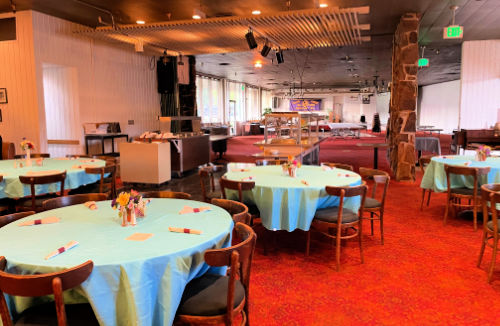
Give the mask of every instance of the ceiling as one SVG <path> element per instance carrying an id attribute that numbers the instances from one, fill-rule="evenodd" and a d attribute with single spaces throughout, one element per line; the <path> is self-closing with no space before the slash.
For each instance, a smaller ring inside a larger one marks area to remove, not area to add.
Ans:
<path id="1" fill-rule="evenodd" d="M 409 12 L 418 12 L 422 14 L 419 39 L 421 45 L 426 45 L 425 56 L 430 59 L 430 66 L 419 71 L 419 84 L 424 85 L 458 79 L 460 71 L 460 43 L 465 40 L 500 39 L 500 0 L 324 0 L 330 7 L 335 6 L 342 8 L 364 6 L 370 6 L 370 14 L 360 16 L 359 24 L 370 24 L 370 30 L 363 31 L 361 35 L 372 37 L 370 42 L 352 46 L 318 48 L 313 50 L 301 49 L 284 51 L 285 63 L 278 65 L 270 59 L 274 54 L 270 53 L 267 59 L 263 59 L 257 51 L 234 52 L 225 54 L 215 54 L 197 55 L 197 69 L 204 74 L 220 76 L 269 88 L 278 88 L 289 87 L 290 83 L 296 83 L 308 87 L 349 87 L 373 80 L 373 75 L 378 75 L 380 80 L 390 80 L 392 35 L 402 14 Z M 191 19 L 193 9 L 198 8 L 205 12 L 208 17 L 235 16 L 248 16 L 252 10 L 259 9 L 263 15 L 272 14 L 289 9 L 294 10 L 310 9 L 314 7 L 314 0 L 290 0 L 290 8 L 286 8 L 286 1 L 266 0 L 201 0 L 162 0 L 84 0 L 88 3 L 110 11 L 118 24 L 131 24 L 138 20 L 144 20 L 148 23 Z M 101 16 L 103 21 L 111 24 L 111 16 L 105 12 L 82 4 L 80 0 L 13 0 L 17 10 L 31 9 L 92 27 L 100 26 L 97 17 Z M 451 18 L 450 5 L 459 5 L 456 15 L 456 24 L 464 26 L 464 40 L 442 40 L 442 28 L 450 24 Z M 11 10 L 8 0 L 1 0 L 0 5 L 0 12 Z M 264 66 L 259 69 L 253 68 L 253 63 L 257 60 L 262 60 Z M 353 60 L 339 60 L 347 56 Z M 242 44 L 246 43 L 243 34 L 241 40 Z M 230 65 L 219 65 L 226 62 Z"/>

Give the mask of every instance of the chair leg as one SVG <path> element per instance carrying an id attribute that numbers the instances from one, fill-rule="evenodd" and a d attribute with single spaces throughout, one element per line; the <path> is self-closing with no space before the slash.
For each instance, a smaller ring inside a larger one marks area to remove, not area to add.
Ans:
<path id="1" fill-rule="evenodd" d="M 360 256 L 361 262 L 363 265 L 364 261 L 363 249 L 362 240 L 362 229 L 361 225 L 359 225 L 358 236 L 359 245 L 360 251 Z"/>
<path id="2" fill-rule="evenodd" d="M 428 193 L 427 206 L 431 205 L 430 204 L 430 202 L 432 190 L 429 190 Z"/>
<path id="3" fill-rule="evenodd" d="M 371 227 L 371 234 L 373 237 L 374 233 L 374 223 L 373 216 L 373 212 L 370 212 L 370 216 L 371 220 L 370 219 Z"/>
<path id="4" fill-rule="evenodd" d="M 382 211 L 379 213 L 380 225 L 381 240 L 381 244 L 384 245 L 384 241 L 383 224 L 383 211 Z"/>
<path id="5" fill-rule="evenodd" d="M 445 209 L 444 219 L 443 224 L 446 224 L 449 212 L 450 200 L 450 198 L 448 197 Z"/>
<path id="6" fill-rule="evenodd" d="M 492 258 L 489 270 L 488 277 L 488 284 L 489 282 L 490 284 L 493 273 L 496 259 L 496 255 L 498 250 L 497 244 L 498 246 L 498 237 L 496 234 L 494 239 L 493 246 L 493 251 Z"/>
<path id="7" fill-rule="evenodd" d="M 481 246 L 480 253 L 477 265 L 477 267 L 480 267 L 484 253 L 485 248 L 487 240 L 487 233 L 483 231 L 482 243 Z"/>
<path id="8" fill-rule="evenodd" d="M 307 233 L 306 240 L 306 256 L 309 256 L 310 248 L 310 244 L 311 230 L 310 230 L 305 233 Z"/>
<path id="9" fill-rule="evenodd" d="M 473 206 L 473 219 L 474 231 L 477 231 L 477 210 L 476 201 L 474 198 L 472 202 Z"/>
<path id="10" fill-rule="evenodd" d="M 423 206 L 425 198 L 426 189 L 422 189 L 422 193 L 421 204 L 420 208 L 421 212 L 423 210 Z"/>
<path id="11" fill-rule="evenodd" d="M 339 272 L 340 268 L 340 256 L 341 238 L 341 226 L 339 225 L 338 224 L 337 228 L 336 247 L 336 271 Z"/>

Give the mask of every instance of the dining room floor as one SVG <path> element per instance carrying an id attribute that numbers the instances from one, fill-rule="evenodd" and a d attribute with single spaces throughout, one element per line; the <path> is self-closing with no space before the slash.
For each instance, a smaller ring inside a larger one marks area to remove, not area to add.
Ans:
<path id="1" fill-rule="evenodd" d="M 275 241 L 270 241 L 271 249 L 266 257 L 263 253 L 262 239 L 269 234 L 261 228 L 257 228 L 259 239 L 253 262 L 250 292 L 250 320 L 252 325 L 428 325 L 434 324 L 473 325 L 497 325 L 500 305 L 500 261 L 494 274 L 492 283 L 488 285 L 486 271 L 491 259 L 491 250 L 487 249 L 480 268 L 476 267 L 483 229 L 474 232 L 471 220 L 465 216 L 449 218 L 448 225 L 443 225 L 445 195 L 433 193 L 429 207 L 420 212 L 421 190 L 419 186 L 422 175 L 417 170 L 417 180 L 413 182 L 401 182 L 391 181 L 387 198 L 384 226 L 385 244 L 381 245 L 378 224 L 375 224 L 375 235 L 370 235 L 368 222 L 364 222 L 363 237 L 365 262 L 361 265 L 357 241 L 349 240 L 342 244 L 341 265 L 340 273 L 335 270 L 334 248 L 330 241 L 313 232 L 310 256 L 305 257 L 305 245 L 306 233 L 301 231 L 275 233 Z M 383 141 L 384 134 L 374 138 L 354 139 L 329 139 L 321 145 L 321 161 L 331 161 L 353 164 L 356 170 L 361 166 L 372 167 L 372 150 L 357 148 L 356 143 L 360 141 Z M 224 157 L 230 161 L 251 161 L 250 154 L 255 151 L 252 145 L 260 136 L 235 137 L 228 142 L 228 151 Z M 198 174 L 193 172 L 180 179 L 174 179 L 160 188 L 191 193 L 196 201 L 201 199 Z M 379 154 L 379 168 L 387 170 L 388 164 L 383 149 Z M 449 153 L 449 136 L 441 135 L 443 153 Z"/>

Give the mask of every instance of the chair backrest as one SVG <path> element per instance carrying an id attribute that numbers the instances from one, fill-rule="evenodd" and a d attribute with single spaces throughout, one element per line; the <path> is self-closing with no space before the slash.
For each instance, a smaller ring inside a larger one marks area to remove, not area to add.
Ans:
<path id="1" fill-rule="evenodd" d="M 481 186 L 481 197 L 482 201 L 483 217 L 483 220 L 484 218 L 483 225 L 486 230 L 487 224 L 488 220 L 494 215 L 492 214 L 488 214 L 488 210 L 491 208 L 492 212 L 495 206 L 491 206 L 491 196 L 496 193 L 500 193 L 500 183 L 495 183 L 497 184 L 485 184 Z"/>
<path id="2" fill-rule="evenodd" d="M 359 169 L 359 173 L 365 182 L 373 180 L 372 194 L 371 199 L 376 197 L 377 186 L 379 185 L 383 188 L 380 202 L 383 210 L 388 187 L 390 182 L 390 177 L 388 173 L 384 171 L 370 168 L 360 167 Z"/>
<path id="3" fill-rule="evenodd" d="M 31 192 L 32 206 L 33 210 L 36 210 L 36 196 L 35 187 L 36 185 L 56 183 L 60 183 L 60 196 L 64 196 L 64 185 L 66 177 L 66 171 L 60 173 L 40 176 L 19 176 L 20 182 L 24 184 L 29 184 Z"/>
<path id="4" fill-rule="evenodd" d="M 467 176 L 472 176 L 474 181 L 474 185 L 473 192 L 475 198 L 478 194 L 478 178 L 480 175 L 484 175 L 489 173 L 490 169 L 489 167 L 482 167 L 480 168 L 474 167 L 456 166 L 445 164 L 444 167 L 447 179 L 447 189 L 448 193 L 451 193 L 451 183 L 450 176 L 451 174 Z"/>
<path id="5" fill-rule="evenodd" d="M 110 197 L 113 199 L 116 198 L 116 165 L 107 165 L 104 167 L 88 167 L 84 169 L 87 174 L 100 174 L 99 189 L 99 193 L 110 193 Z M 107 177 L 105 175 L 107 174 L 111 174 Z"/>
<path id="6" fill-rule="evenodd" d="M 204 255 L 205 261 L 208 265 L 217 267 L 224 266 L 231 266 L 231 271 L 229 281 L 227 308 L 228 306 L 227 318 L 230 322 L 232 319 L 232 312 L 234 305 L 234 296 L 235 282 L 239 274 L 241 283 L 244 285 L 247 301 L 249 297 L 249 286 L 251 267 L 257 236 L 253 229 L 248 225 L 241 223 L 236 223 L 235 228 L 237 234 L 241 242 L 228 248 L 207 250 Z"/>
<path id="7" fill-rule="evenodd" d="M 67 153 L 66 158 L 76 158 L 74 159 L 83 158 L 91 158 L 91 156 L 84 154 L 68 154 Z"/>
<path id="8" fill-rule="evenodd" d="M 108 199 L 108 194 L 102 193 L 90 193 L 88 194 L 81 194 L 65 196 L 51 199 L 47 200 L 42 203 L 43 210 L 47 210 L 74 205 L 81 204 L 91 201 L 103 201 Z"/>
<path id="9" fill-rule="evenodd" d="M 58 272 L 45 274 L 25 275 L 12 274 L 5 272 L 7 261 L 3 255 L 0 259 L 0 309 L 3 325 L 8 326 L 12 325 L 4 294 L 5 293 L 14 296 L 35 297 L 53 294 L 55 299 L 56 308 L 58 321 L 58 325 L 66 325 L 66 317 L 62 292 L 68 289 L 72 289 L 85 281 L 91 273 L 93 268 L 93 261 L 88 261 L 75 267 Z"/>
<path id="10" fill-rule="evenodd" d="M 222 195 L 225 200 L 226 198 L 225 188 L 226 189 L 234 190 L 238 191 L 238 201 L 243 202 L 243 191 L 252 190 L 255 186 L 255 182 L 251 181 L 237 181 L 229 180 L 224 176 L 220 178 L 220 183 Z"/>
<path id="11" fill-rule="evenodd" d="M 16 221 L 25 217 L 35 214 L 35 211 L 25 211 L 27 212 L 23 212 L 6 215 L 0 216 L 0 228 L 8 224 Z"/>
<path id="12" fill-rule="evenodd" d="M 15 147 L 14 143 L 8 142 L 2 142 L 2 159 L 5 160 L 10 159 L 14 159 L 15 157 Z"/>
<path id="13" fill-rule="evenodd" d="M 50 154 L 48 153 L 31 153 L 30 156 L 30 158 L 50 158 Z M 22 159 L 26 158 L 26 154 L 18 154 L 20 155 L 15 155 L 14 159 Z"/>
<path id="14" fill-rule="evenodd" d="M 287 160 L 273 159 L 275 160 L 265 159 L 259 159 L 255 161 L 255 164 L 258 166 L 276 165 L 281 165 L 287 162 Z"/>
<path id="15" fill-rule="evenodd" d="M 241 223 L 249 225 L 251 217 L 248 212 L 248 208 L 245 204 L 231 200 L 225 199 L 213 198 L 211 201 L 212 204 L 220 207 L 224 209 L 229 212 L 232 216 L 234 223 Z"/>
<path id="16" fill-rule="evenodd" d="M 191 195 L 187 193 L 182 192 L 166 191 L 149 191 L 151 192 L 142 193 L 143 198 L 165 198 L 184 199 L 191 199 Z"/>
<path id="17" fill-rule="evenodd" d="M 115 157 L 102 155 L 93 155 L 93 158 L 103 160 L 106 162 L 106 166 L 111 165 L 116 165 L 118 164 L 118 160 Z"/>
<path id="18" fill-rule="evenodd" d="M 343 210 L 344 198 L 349 197 L 361 196 L 361 202 L 360 207 L 358 212 L 358 216 L 363 216 L 363 213 L 366 195 L 367 189 L 365 182 L 358 186 L 348 187 L 338 187 L 326 186 L 325 190 L 330 196 L 334 196 L 339 197 L 339 204 L 338 217 L 337 224 L 342 224 L 342 218 Z"/>
<path id="19" fill-rule="evenodd" d="M 490 200 L 490 204 L 491 216 L 493 227 L 493 233 L 496 237 L 497 236 L 499 231 L 498 228 L 498 215 L 497 204 L 500 204 L 500 193 L 498 192 L 491 192 L 489 195 Z M 487 211 L 488 210 L 484 211 L 483 212 L 484 216 L 488 216 Z M 486 220 L 483 224 L 486 230 L 487 227 Z M 483 201 L 483 210 L 486 205 Z M 496 250 L 496 248 L 493 249 Z"/>
<path id="20" fill-rule="evenodd" d="M 424 155 L 419 158 L 419 166 L 422 173 L 422 174 L 425 173 L 425 169 L 427 165 L 431 162 L 432 157 L 436 156 L 434 155 Z"/>
<path id="21" fill-rule="evenodd" d="M 202 192 L 202 194 L 204 201 L 208 202 L 210 200 L 207 196 L 207 191 L 206 187 L 207 179 L 209 184 L 211 193 L 215 191 L 215 184 L 214 173 L 221 171 L 225 167 L 221 165 L 213 165 L 211 166 L 207 166 L 200 169 L 198 173 L 200 177 L 200 185 Z"/>
<path id="22" fill-rule="evenodd" d="M 354 171 L 354 169 L 352 165 L 341 163 L 323 162 L 320 164 L 328 166 L 332 168 L 338 168 L 346 170 Z"/>

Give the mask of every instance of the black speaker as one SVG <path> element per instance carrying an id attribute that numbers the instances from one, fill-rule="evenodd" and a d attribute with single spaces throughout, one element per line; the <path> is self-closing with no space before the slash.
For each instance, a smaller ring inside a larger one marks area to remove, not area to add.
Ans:
<path id="1" fill-rule="evenodd" d="M 284 63 L 283 51 L 280 48 L 277 52 L 276 50 L 276 57 L 278 64 Z"/>
<path id="2" fill-rule="evenodd" d="M 264 44 L 264 45 L 261 51 L 261 55 L 264 57 L 268 57 L 267 56 L 269 53 L 271 49 L 267 44 L 268 43 Z"/>
<path id="3" fill-rule="evenodd" d="M 158 93 L 173 93 L 175 90 L 175 86 L 177 78 L 177 71 L 176 67 L 175 58 L 171 57 L 167 58 L 161 57 L 157 62 L 157 71 Z"/>
<path id="4" fill-rule="evenodd" d="M 251 49 L 253 49 L 257 47 L 257 43 L 255 39 L 252 31 L 250 30 L 245 36 L 246 39 L 249 47 Z"/>

